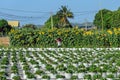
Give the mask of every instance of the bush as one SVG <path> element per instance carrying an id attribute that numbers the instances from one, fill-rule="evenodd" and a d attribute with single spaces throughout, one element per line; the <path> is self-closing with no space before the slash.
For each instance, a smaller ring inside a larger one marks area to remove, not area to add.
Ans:
<path id="1" fill-rule="evenodd" d="M 16 46 L 29 47 L 57 47 L 57 45 L 55 41 L 56 38 L 60 37 L 62 40 L 62 47 L 119 47 L 120 45 L 120 41 L 119 43 L 120 37 L 120 29 L 115 30 L 99 31 L 100 32 L 96 31 L 86 31 L 79 29 L 50 29 L 52 30 L 45 29 L 47 30 L 11 30 L 10 35 L 10 42 L 12 46 Z"/>
<path id="2" fill-rule="evenodd" d="M 6 20 L 2 19 L 0 21 L 0 36 L 7 36 L 9 31 L 10 31 L 12 27 L 9 25 L 8 26 L 8 22 Z"/>

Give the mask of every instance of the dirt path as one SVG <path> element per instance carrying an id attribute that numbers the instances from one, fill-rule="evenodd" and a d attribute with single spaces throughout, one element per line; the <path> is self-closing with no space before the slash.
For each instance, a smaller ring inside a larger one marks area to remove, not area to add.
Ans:
<path id="1" fill-rule="evenodd" d="M 0 46 L 9 46 L 9 37 L 0 37 Z"/>

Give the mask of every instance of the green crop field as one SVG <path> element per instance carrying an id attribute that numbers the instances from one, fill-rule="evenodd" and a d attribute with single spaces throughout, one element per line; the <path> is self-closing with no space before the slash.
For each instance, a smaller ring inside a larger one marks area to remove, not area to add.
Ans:
<path id="1" fill-rule="evenodd" d="M 113 80 L 119 80 L 120 78 L 120 48 L 1 48 L 0 51 L 0 80 L 9 80 L 7 79 L 14 80 L 57 80 L 79 80 L 83 79 L 90 80 L 94 80 L 98 79 L 103 80 L 109 79 Z"/>

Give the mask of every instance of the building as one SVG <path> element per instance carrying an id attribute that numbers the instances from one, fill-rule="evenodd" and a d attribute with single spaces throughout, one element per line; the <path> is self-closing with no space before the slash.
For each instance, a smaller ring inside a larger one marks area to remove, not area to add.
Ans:
<path id="1" fill-rule="evenodd" d="M 96 29 L 96 26 L 91 22 L 86 22 L 84 23 L 80 23 L 82 24 L 78 23 L 71 24 L 74 26 L 78 26 L 78 28 L 81 28 L 87 30 Z"/>
<path id="2" fill-rule="evenodd" d="M 13 27 L 20 27 L 20 22 L 18 21 L 8 21 L 8 24 Z"/>

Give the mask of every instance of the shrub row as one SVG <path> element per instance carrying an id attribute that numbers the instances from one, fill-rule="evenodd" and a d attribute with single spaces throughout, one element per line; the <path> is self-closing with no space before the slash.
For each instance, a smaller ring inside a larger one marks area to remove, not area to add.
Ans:
<path id="1" fill-rule="evenodd" d="M 60 37 L 62 40 L 62 47 L 119 47 L 120 45 L 120 29 L 111 30 L 103 31 L 97 31 L 99 30 L 93 31 L 95 30 L 87 31 L 79 29 L 59 29 L 43 30 L 17 30 L 13 29 L 9 34 L 10 38 L 10 44 L 13 46 L 31 47 L 56 47 L 57 45 L 55 41 L 56 38 Z"/>

